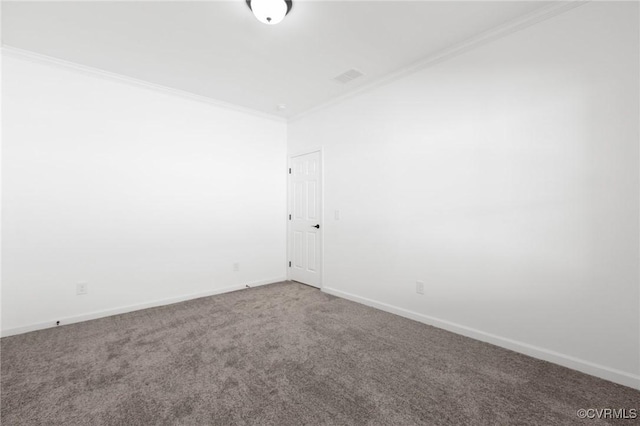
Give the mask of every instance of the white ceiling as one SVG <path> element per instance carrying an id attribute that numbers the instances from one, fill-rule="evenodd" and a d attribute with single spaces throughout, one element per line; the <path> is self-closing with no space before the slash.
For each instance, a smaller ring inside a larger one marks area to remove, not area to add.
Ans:
<path id="1" fill-rule="evenodd" d="M 267 26 L 257 21 L 243 0 L 203 2 L 132 1 L 124 2 L 13 2 L 3 1 L 2 18 L 2 35 L 4 45 L 23 49 L 272 114 L 291 117 L 383 77 L 468 38 L 522 16 L 549 3 L 536 1 L 458 2 L 414 1 L 295 1 L 291 13 L 279 25 Z M 337 82 L 332 79 L 353 67 L 366 75 L 346 84 Z M 277 111 L 277 104 L 286 104 L 285 111 Z"/>

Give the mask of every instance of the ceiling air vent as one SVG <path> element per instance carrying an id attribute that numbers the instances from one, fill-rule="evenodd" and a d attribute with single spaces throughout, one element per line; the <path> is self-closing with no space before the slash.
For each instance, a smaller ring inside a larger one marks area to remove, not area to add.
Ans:
<path id="1" fill-rule="evenodd" d="M 354 69 L 351 69 L 335 77 L 334 80 L 343 84 L 351 82 L 351 81 L 364 75 L 363 73 L 359 71 Z"/>

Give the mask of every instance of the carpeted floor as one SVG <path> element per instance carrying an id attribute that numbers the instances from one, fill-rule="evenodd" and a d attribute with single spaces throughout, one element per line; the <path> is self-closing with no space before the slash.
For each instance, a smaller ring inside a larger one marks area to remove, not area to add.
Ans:
<path id="1" fill-rule="evenodd" d="M 1 339 L 1 419 L 3 425 L 346 425 L 447 425 L 568 424 L 581 423 L 575 412 L 581 408 L 640 408 L 640 395 L 638 391 L 322 293 L 308 286 L 286 282 Z M 584 424 L 606 424 L 598 420 L 584 420 Z M 633 424 L 634 420 L 621 420 L 619 424 Z"/>

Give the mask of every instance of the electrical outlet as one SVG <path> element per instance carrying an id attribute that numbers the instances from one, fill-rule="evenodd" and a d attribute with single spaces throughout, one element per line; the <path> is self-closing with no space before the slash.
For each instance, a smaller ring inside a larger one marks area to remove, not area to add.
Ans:
<path id="1" fill-rule="evenodd" d="M 416 293 L 420 294 L 424 294 L 424 282 L 420 281 L 416 281 Z"/>
<path id="2" fill-rule="evenodd" d="M 86 295 L 88 292 L 88 283 L 82 282 L 81 283 L 77 283 L 77 287 L 76 292 L 77 295 Z"/>
<path id="3" fill-rule="evenodd" d="M 340 210 L 335 210 L 334 213 L 334 219 L 336 220 L 340 220 Z"/>
<path id="4" fill-rule="evenodd" d="M 238 262 L 237 262 L 233 264 L 233 271 L 235 272 L 239 272 L 240 270 L 240 266 Z"/>

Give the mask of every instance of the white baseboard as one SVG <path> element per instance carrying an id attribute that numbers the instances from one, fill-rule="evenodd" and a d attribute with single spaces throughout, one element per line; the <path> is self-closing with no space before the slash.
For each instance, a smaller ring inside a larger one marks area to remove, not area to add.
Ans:
<path id="1" fill-rule="evenodd" d="M 237 285 L 229 286 L 202 292 L 183 295 L 141 303 L 110 309 L 62 318 L 57 318 L 53 320 L 19 327 L 2 330 L 1 336 L 6 337 L 38 330 L 56 327 L 56 321 L 60 321 L 60 326 L 101 318 L 125 313 L 149 308 L 167 305 L 204 297 L 245 289 L 247 285 L 253 287 L 285 281 L 287 277 L 280 277 L 269 279 L 256 281 Z"/>
<path id="2" fill-rule="evenodd" d="M 323 291 L 329 294 L 379 309 L 391 313 L 465 336 L 492 344 L 539 359 L 554 363 L 572 369 L 616 383 L 640 390 L 640 376 L 601 365 L 536 346 L 496 335 L 441 319 L 425 315 L 384 303 L 331 288 L 323 287 Z"/>

